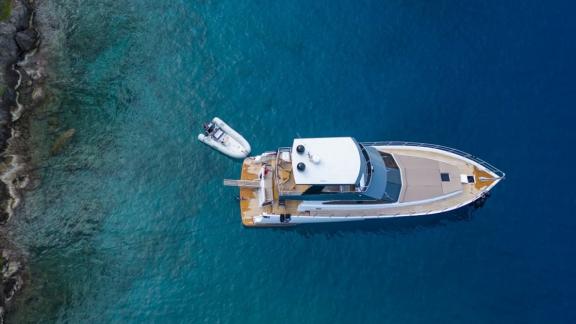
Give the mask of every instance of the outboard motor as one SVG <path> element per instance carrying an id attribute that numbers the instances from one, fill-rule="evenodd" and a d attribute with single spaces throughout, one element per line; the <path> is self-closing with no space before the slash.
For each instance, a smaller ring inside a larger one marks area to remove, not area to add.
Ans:
<path id="1" fill-rule="evenodd" d="M 210 122 L 211 123 L 204 123 L 203 126 L 204 130 L 204 134 L 207 136 L 213 131 L 215 127 L 214 123 Z"/>

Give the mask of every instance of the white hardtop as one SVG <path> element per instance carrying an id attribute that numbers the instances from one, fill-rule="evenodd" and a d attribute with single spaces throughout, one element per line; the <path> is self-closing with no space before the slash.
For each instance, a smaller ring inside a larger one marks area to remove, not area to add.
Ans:
<path id="1" fill-rule="evenodd" d="M 361 153 L 358 146 L 353 138 L 349 137 L 335 137 L 331 138 L 318 138 L 296 139 L 294 140 L 291 153 L 292 161 L 292 170 L 296 184 L 356 184 L 361 168 Z M 305 168 L 303 171 L 297 170 L 298 163 L 305 163 Z M 303 144 L 305 151 L 302 153 L 297 153 L 297 147 Z"/>

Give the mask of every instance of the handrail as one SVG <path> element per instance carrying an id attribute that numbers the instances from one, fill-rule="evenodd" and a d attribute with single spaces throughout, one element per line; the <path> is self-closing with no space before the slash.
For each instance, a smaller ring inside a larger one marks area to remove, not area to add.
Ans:
<path id="1" fill-rule="evenodd" d="M 400 141 L 381 141 L 379 142 L 362 142 L 361 145 L 378 146 L 389 146 L 393 145 L 404 146 L 410 146 L 423 147 L 437 149 L 445 151 L 456 154 L 463 157 L 467 158 L 483 166 L 489 170 L 493 172 L 501 179 L 505 179 L 505 173 L 487 162 L 471 154 L 464 152 L 460 150 L 440 145 L 434 144 Z"/>

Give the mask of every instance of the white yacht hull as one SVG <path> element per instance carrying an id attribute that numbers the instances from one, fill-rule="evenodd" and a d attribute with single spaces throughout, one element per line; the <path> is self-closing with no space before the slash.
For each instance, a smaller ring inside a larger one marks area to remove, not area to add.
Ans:
<path id="1" fill-rule="evenodd" d="M 422 216 L 438 214 L 448 212 L 468 205 L 481 198 L 479 197 L 448 209 L 423 213 L 402 214 L 388 215 L 374 215 L 352 216 L 307 216 L 291 215 L 289 221 L 282 221 L 280 214 L 264 214 L 254 217 L 254 226 L 271 226 L 278 225 L 285 226 L 303 224 L 323 223 L 342 222 L 361 221 L 366 220 L 383 219 Z"/>

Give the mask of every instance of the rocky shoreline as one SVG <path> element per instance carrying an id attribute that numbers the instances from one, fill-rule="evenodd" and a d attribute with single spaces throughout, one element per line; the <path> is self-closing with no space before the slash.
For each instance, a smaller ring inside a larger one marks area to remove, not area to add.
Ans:
<path id="1" fill-rule="evenodd" d="M 6 311 L 10 309 L 14 297 L 23 286 L 26 273 L 24 255 L 11 241 L 6 228 L 14 209 L 18 206 L 20 199 L 20 191 L 26 187 L 29 181 L 25 158 L 27 149 L 26 140 L 29 119 L 25 110 L 32 110 L 43 98 L 42 82 L 44 78 L 42 61 L 35 53 L 40 41 L 40 36 L 34 25 L 35 4 L 33 0 L 0 0 L 0 153 L 0 239 L 0 323 L 2 323 Z"/>

